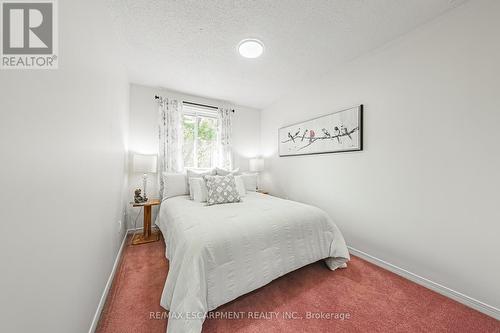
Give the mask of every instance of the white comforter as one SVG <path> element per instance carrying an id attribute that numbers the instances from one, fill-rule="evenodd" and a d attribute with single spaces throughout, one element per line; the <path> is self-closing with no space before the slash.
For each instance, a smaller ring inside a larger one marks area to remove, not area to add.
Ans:
<path id="1" fill-rule="evenodd" d="M 285 274 L 313 262 L 323 259 L 331 270 L 344 266 L 349 259 L 349 254 L 341 232 L 325 212 L 315 207 L 258 193 L 252 192 L 243 198 L 243 202 L 210 206 L 189 200 L 187 195 L 164 200 L 161 205 L 158 224 L 166 240 L 166 255 L 169 260 L 169 271 L 161 299 L 161 305 L 170 311 L 167 332 L 201 332 L 205 313 L 242 295 L 256 289 Z"/>

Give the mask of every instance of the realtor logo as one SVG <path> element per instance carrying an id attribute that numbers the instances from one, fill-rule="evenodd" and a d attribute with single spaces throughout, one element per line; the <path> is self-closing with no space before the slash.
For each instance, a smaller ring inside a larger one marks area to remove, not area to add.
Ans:
<path id="1" fill-rule="evenodd" d="M 58 64 L 57 53 L 57 27 L 56 4 L 55 0 L 36 1 L 38 0 L 24 1 L 1 0 L 1 10 L 2 28 L 1 69 L 56 69 Z"/>

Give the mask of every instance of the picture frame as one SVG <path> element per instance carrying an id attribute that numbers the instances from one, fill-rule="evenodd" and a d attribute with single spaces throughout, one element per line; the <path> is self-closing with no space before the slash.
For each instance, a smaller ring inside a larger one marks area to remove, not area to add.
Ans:
<path id="1" fill-rule="evenodd" d="M 280 158 L 281 157 L 334 153 L 344 152 L 363 151 L 363 104 L 348 108 L 282 127 L 278 129 L 278 149 Z"/>

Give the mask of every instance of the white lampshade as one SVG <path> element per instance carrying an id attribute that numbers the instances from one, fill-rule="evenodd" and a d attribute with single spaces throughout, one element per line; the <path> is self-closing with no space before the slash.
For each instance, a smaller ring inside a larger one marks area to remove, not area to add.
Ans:
<path id="1" fill-rule="evenodd" d="M 157 156 L 155 155 L 150 155 L 134 154 L 133 157 L 133 166 L 134 172 L 141 173 L 156 173 L 157 169 Z"/>
<path id="2" fill-rule="evenodd" d="M 264 170 L 264 159 L 260 158 L 253 158 L 249 160 L 249 170 L 253 172 L 260 172 Z"/>

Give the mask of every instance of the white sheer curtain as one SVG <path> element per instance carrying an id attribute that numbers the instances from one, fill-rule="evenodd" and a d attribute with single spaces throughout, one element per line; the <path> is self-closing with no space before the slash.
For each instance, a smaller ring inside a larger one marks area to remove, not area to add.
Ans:
<path id="1" fill-rule="evenodd" d="M 218 109 L 219 118 L 218 121 L 218 139 L 217 152 L 218 156 L 217 161 L 217 166 L 223 168 L 230 170 L 233 168 L 232 141 L 231 142 L 232 132 L 232 120 L 233 110 L 229 108 L 224 108 L 222 107 Z"/>
<path id="2" fill-rule="evenodd" d="M 183 140 L 182 117 L 182 102 L 175 99 L 160 97 L 159 102 L 159 162 L 160 198 L 163 194 L 163 172 L 183 172 L 183 158 L 182 154 Z"/>

